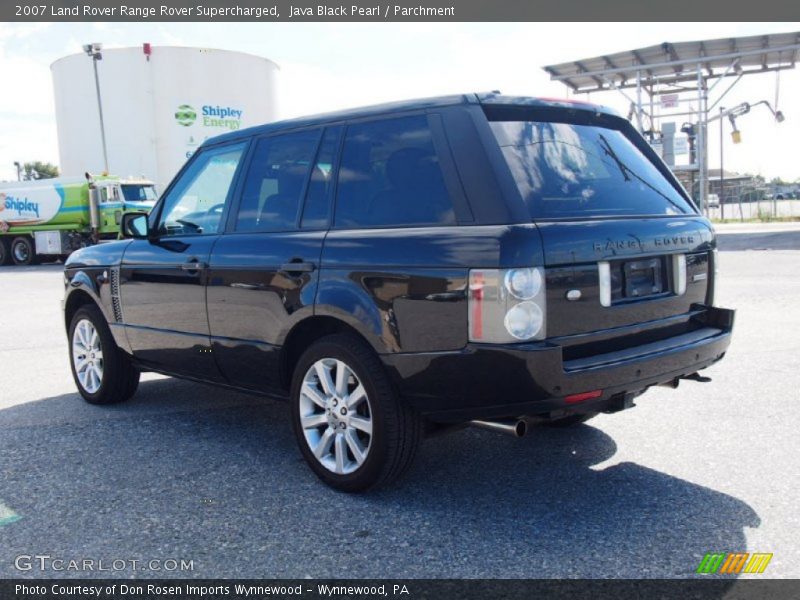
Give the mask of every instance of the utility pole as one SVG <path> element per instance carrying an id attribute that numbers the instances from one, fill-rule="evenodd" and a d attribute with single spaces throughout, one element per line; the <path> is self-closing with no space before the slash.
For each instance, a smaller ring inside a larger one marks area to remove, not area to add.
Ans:
<path id="1" fill-rule="evenodd" d="M 104 172 L 109 173 L 109 167 L 104 122 L 97 64 L 98 60 L 102 60 L 102 45 L 98 43 L 83 45 L 83 50 L 88 56 L 92 58 L 96 91 L 101 137 L 104 165 Z"/>
<path id="2" fill-rule="evenodd" d="M 725 211 L 724 188 L 725 184 L 724 171 L 724 122 L 722 115 L 724 111 L 724 107 L 720 107 L 720 175 L 720 216 L 722 221 L 724 221 L 725 215 Z"/>

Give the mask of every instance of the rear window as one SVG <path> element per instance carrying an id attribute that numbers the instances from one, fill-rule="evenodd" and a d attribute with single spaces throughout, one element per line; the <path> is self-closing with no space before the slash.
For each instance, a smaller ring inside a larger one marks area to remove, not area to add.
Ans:
<path id="1" fill-rule="evenodd" d="M 696 211 L 690 204 L 631 140 L 621 130 L 591 124 L 521 119 L 518 114 L 511 120 L 490 119 L 490 126 L 533 219 L 586 217 L 693 215 Z"/>

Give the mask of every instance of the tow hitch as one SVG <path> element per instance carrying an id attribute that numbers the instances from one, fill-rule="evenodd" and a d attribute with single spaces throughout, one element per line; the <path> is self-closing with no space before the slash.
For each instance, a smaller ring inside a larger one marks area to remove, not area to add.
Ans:
<path id="1" fill-rule="evenodd" d="M 700 375 L 697 371 L 694 373 L 683 377 L 683 379 L 690 380 L 703 383 L 711 382 L 713 380 L 709 377 Z"/>
<path id="2" fill-rule="evenodd" d="M 611 398 L 606 408 L 601 412 L 608 413 L 614 413 L 631 408 L 635 406 L 634 401 L 636 394 L 632 393 L 626 393 L 624 394 L 620 394 Z"/>
<path id="3" fill-rule="evenodd" d="M 689 375 L 684 376 L 675 378 L 657 385 L 674 389 L 678 388 L 679 384 L 681 380 L 688 380 L 703 383 L 711 382 L 712 381 L 710 377 L 700 375 L 698 372 L 696 372 Z"/>

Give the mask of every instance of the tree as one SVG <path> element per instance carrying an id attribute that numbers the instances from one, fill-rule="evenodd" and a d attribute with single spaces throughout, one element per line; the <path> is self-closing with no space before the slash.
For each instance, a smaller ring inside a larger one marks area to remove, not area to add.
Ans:
<path id="1" fill-rule="evenodd" d="M 59 171 L 58 167 L 50 163 L 46 163 L 38 161 L 24 163 L 22 171 L 22 178 L 25 180 L 33 180 L 54 178 L 59 176 Z"/>

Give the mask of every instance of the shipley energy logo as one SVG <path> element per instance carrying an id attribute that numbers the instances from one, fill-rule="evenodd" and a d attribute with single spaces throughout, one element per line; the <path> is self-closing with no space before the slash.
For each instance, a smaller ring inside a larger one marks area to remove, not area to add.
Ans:
<path id="1" fill-rule="evenodd" d="M 175 114 L 175 119 L 180 125 L 188 127 L 196 121 L 197 114 L 193 107 L 187 104 L 179 106 Z"/>
<path id="2" fill-rule="evenodd" d="M 15 211 L 19 217 L 38 218 L 39 216 L 39 203 L 35 202 L 32 202 L 26 198 L 16 198 L 0 192 L 0 211 L 8 210 L 11 211 Z"/>
<path id="3" fill-rule="evenodd" d="M 773 556 L 773 553 L 707 553 L 701 561 L 696 570 L 697 574 L 738 574 L 742 573 L 751 574 L 762 574 L 766 569 Z"/>
<path id="4" fill-rule="evenodd" d="M 199 123 L 205 127 L 219 127 L 231 130 L 238 130 L 241 126 L 241 117 L 243 113 L 243 109 L 237 109 L 229 106 L 211 105 L 202 105 L 200 112 L 202 119 Z M 189 127 L 197 121 L 198 113 L 191 105 L 183 104 L 178 107 L 175 113 L 175 118 L 177 123 L 185 127 Z"/>

